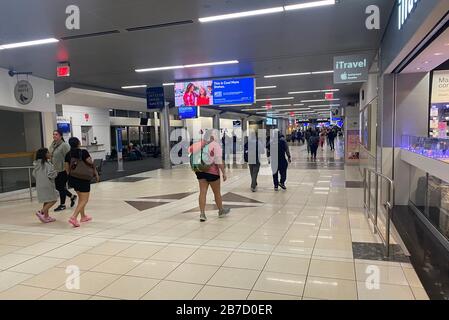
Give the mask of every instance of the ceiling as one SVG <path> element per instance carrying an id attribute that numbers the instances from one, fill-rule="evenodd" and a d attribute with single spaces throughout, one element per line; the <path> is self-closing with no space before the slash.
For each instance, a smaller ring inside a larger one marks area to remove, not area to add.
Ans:
<path id="1" fill-rule="evenodd" d="M 360 53 L 367 53 L 374 57 L 394 5 L 395 0 L 341 0 L 334 6 L 324 7 L 207 23 L 200 23 L 197 18 L 266 8 L 311 1 L 299 0 L 284 1 L 278 0 L 163 0 L 32 0 L 10 0 L 0 2 L 0 44 L 4 44 L 53 37 L 58 39 L 108 31 L 116 31 L 111 34 L 63 40 L 56 44 L 0 51 L 0 67 L 23 71 L 31 71 L 34 75 L 54 80 L 57 92 L 72 86 L 101 88 L 112 92 L 144 97 L 144 89 L 122 90 L 121 86 L 145 84 L 152 86 L 159 86 L 164 83 L 190 79 L 244 76 L 255 76 L 257 86 L 277 85 L 277 89 L 257 90 L 257 99 L 287 97 L 289 92 L 338 88 L 337 98 L 356 99 L 361 84 L 333 85 L 333 74 L 265 79 L 263 75 L 333 70 L 333 56 Z M 224 60 L 239 60 L 240 64 L 142 73 L 136 73 L 134 69 L 139 68 L 192 64 Z M 77 4 L 81 13 L 81 30 L 69 30 L 65 28 L 66 6 Z M 368 30 L 365 26 L 367 5 L 378 5 L 381 11 L 381 30 Z M 72 69 L 70 78 L 56 78 L 56 66 L 59 61 L 70 61 Z M 293 103 L 298 103 L 303 99 L 323 99 L 323 94 L 296 95 Z M 174 22 L 181 23 L 163 27 L 157 27 L 131 32 L 126 29 L 144 26 L 152 26 Z M 173 91 L 171 87 L 166 87 L 167 100 L 173 100 Z M 231 111 L 240 111 L 243 107 L 231 107 Z"/>

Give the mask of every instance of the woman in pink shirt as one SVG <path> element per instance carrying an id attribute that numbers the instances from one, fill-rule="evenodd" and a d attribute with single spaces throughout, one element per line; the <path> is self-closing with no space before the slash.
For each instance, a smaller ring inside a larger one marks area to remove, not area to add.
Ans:
<path id="1" fill-rule="evenodd" d="M 219 218 L 222 218 L 230 212 L 230 208 L 224 208 L 222 203 L 221 190 L 221 186 L 220 171 L 222 174 L 224 183 L 227 179 L 225 168 L 222 159 L 222 148 L 218 142 L 219 141 L 217 133 L 213 130 L 208 130 L 205 134 L 203 140 L 190 146 L 188 151 L 191 153 L 197 152 L 202 149 L 207 145 L 209 152 L 209 160 L 211 164 L 207 171 L 201 172 L 196 172 L 196 175 L 199 182 L 200 196 L 199 194 L 200 219 L 201 223 L 207 220 L 205 212 L 207 192 L 210 185 L 214 195 L 216 204 L 219 210 Z"/>
<path id="2" fill-rule="evenodd" d="M 195 86 L 193 83 L 189 83 L 187 86 L 186 90 L 183 97 L 185 107 L 186 106 L 197 106 L 197 95 L 195 92 Z"/>

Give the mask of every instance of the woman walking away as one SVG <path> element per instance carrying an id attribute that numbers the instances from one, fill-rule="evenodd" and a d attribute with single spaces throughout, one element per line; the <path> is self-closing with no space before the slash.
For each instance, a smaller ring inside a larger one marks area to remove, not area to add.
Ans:
<path id="1" fill-rule="evenodd" d="M 324 151 L 324 145 L 326 138 L 326 134 L 325 129 L 322 129 L 320 134 L 320 138 L 319 142 L 322 150 Z"/>
<path id="2" fill-rule="evenodd" d="M 320 140 L 319 136 L 318 138 L 318 133 L 315 131 L 313 131 L 309 140 L 310 147 L 311 151 L 312 159 L 315 160 L 316 160 L 317 156 L 317 150 L 319 146 Z"/>
<path id="3" fill-rule="evenodd" d="M 191 166 L 197 177 L 199 184 L 200 193 L 199 197 L 200 217 L 200 221 L 203 222 L 207 221 L 205 210 L 208 187 L 210 186 L 214 194 L 216 204 L 219 210 L 219 218 L 222 218 L 230 212 L 230 208 L 224 208 L 222 203 L 220 173 L 221 172 L 223 177 L 223 181 L 227 180 L 225 168 L 222 159 L 222 149 L 219 143 L 218 135 L 215 134 L 214 130 L 208 130 L 204 136 L 204 140 L 201 140 L 189 147 L 189 152 L 191 155 Z"/>
<path id="4" fill-rule="evenodd" d="M 70 150 L 70 146 L 64 141 L 62 132 L 59 130 L 55 130 L 53 133 L 53 142 L 49 148 L 49 151 L 51 155 L 51 160 L 54 167 L 58 174 L 55 180 L 56 189 L 58 190 L 60 198 L 60 205 L 53 211 L 58 212 L 66 209 L 66 196 L 70 197 L 70 207 L 74 207 L 77 196 L 68 191 L 67 186 L 68 177 L 66 172 L 64 168 L 65 156 Z"/>
<path id="5" fill-rule="evenodd" d="M 42 210 L 38 211 L 36 215 L 42 223 L 48 223 L 56 221 L 55 219 L 49 216 L 49 211 L 52 206 L 57 202 L 58 195 L 55 186 L 55 179 L 58 174 L 49 160 L 50 156 L 49 150 L 45 148 L 37 150 L 36 159 L 33 164 L 34 164 L 33 176 L 35 177 L 36 182 L 36 186 L 38 201 L 43 204 Z"/>
<path id="6" fill-rule="evenodd" d="M 74 227 L 78 227 L 81 225 L 78 221 L 78 215 L 81 215 L 80 222 L 87 222 L 93 219 L 85 213 L 85 208 L 89 200 L 90 192 L 90 182 L 95 175 L 97 183 L 99 180 L 99 176 L 92 159 L 87 150 L 80 149 L 80 142 L 78 138 L 69 138 L 69 144 L 71 149 L 67 154 L 65 158 L 65 168 L 68 175 L 69 185 L 74 188 L 78 195 L 78 204 L 68 222 Z"/>

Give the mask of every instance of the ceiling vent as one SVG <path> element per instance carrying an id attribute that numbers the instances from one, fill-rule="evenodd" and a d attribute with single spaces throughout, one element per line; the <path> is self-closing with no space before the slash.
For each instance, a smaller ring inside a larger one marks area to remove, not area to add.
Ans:
<path id="1" fill-rule="evenodd" d="M 120 31 L 118 30 L 110 30 L 112 31 L 108 31 L 93 33 L 85 34 L 70 36 L 60 38 L 63 40 L 71 40 L 87 38 L 103 36 L 107 35 L 120 33 Z"/>
<path id="2" fill-rule="evenodd" d="M 171 27 L 176 26 L 189 24 L 193 24 L 195 22 L 192 20 L 186 20 L 182 21 L 179 21 L 166 23 L 160 24 L 151 25 L 143 26 L 129 28 L 125 29 L 129 32 L 139 31 L 146 30 L 154 29 Z"/>

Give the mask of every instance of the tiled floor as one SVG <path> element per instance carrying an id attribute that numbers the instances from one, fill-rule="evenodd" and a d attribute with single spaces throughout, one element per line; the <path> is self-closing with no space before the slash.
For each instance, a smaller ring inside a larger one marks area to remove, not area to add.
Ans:
<path id="1" fill-rule="evenodd" d="M 307 299 L 426 299 L 427 295 L 411 265 L 407 263 L 354 259 L 353 242 L 379 243 L 365 217 L 362 208 L 362 192 L 355 181 L 360 181 L 356 168 L 344 167 L 339 153 L 320 152 L 317 166 L 309 162 L 303 146 L 291 148 L 294 160 L 288 171 L 287 191 L 274 192 L 269 168 L 261 168 L 258 193 L 252 193 L 249 188 L 249 172 L 245 169 L 231 169 L 228 180 L 223 186 L 226 204 L 236 206 L 226 219 L 218 219 L 216 211 L 209 211 L 207 223 L 199 223 L 197 208 L 197 182 L 189 168 L 179 167 L 169 171 L 159 170 L 137 175 L 129 179 L 101 183 L 93 186 L 88 211 L 94 218 L 93 222 L 74 230 L 67 222 L 71 210 L 53 215 L 59 220 L 51 225 L 41 225 L 32 214 L 39 207 L 35 201 L 0 201 L 0 299 L 274 299 L 294 300 Z M 137 208 L 126 201 L 159 203 L 143 211 L 144 204 Z M 378 272 L 378 286 L 370 286 L 373 272 Z M 79 288 L 74 274 L 65 273 L 79 267 Z M 214 204 L 211 192 L 207 203 Z"/>

